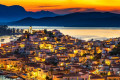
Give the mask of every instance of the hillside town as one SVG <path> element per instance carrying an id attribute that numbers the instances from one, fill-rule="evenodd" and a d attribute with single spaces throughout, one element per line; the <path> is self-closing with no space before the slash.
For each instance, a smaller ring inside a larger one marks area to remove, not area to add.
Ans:
<path id="1" fill-rule="evenodd" d="M 24 32 L 23 33 L 21 37 L 15 41 L 12 41 L 1 46 L 0 49 L 0 75 L 5 75 L 7 79 L 8 78 L 16 79 L 18 77 L 22 78 L 18 80 L 120 80 L 120 52 L 118 49 L 115 53 L 115 49 L 119 48 L 120 50 L 120 38 L 113 38 L 101 41 L 97 40 L 92 40 L 88 41 L 82 40 L 72 37 L 68 35 L 65 35 L 58 30 L 54 29 L 56 30 L 49 31 L 45 29 L 43 30 L 32 30 L 31 26 L 29 29 Z"/>

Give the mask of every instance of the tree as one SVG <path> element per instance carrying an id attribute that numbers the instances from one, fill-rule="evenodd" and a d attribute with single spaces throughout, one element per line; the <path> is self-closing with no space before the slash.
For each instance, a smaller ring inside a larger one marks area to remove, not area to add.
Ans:
<path id="1" fill-rule="evenodd" d="M 53 64 L 55 67 L 58 63 L 58 59 L 57 59 L 54 57 L 49 57 L 51 58 L 47 58 L 45 62 L 46 63 Z"/>
<path id="2" fill-rule="evenodd" d="M 111 56 L 114 55 L 120 56 L 120 43 L 118 43 L 118 45 L 114 48 L 113 49 L 110 53 Z"/>
<path id="3" fill-rule="evenodd" d="M 44 29 L 44 33 L 47 34 L 47 29 Z"/>
<path id="4" fill-rule="evenodd" d="M 19 54 L 19 49 L 18 49 L 14 51 L 14 54 Z"/>
<path id="5" fill-rule="evenodd" d="M 0 25 L 0 35 L 11 35 L 12 33 L 12 29 L 8 28 L 8 26 L 4 25 Z"/>
<path id="6" fill-rule="evenodd" d="M 46 80 L 49 80 L 49 78 L 50 77 L 46 76 Z"/>
<path id="7" fill-rule="evenodd" d="M 54 39 L 54 36 L 52 32 L 49 32 L 49 37 L 53 37 Z"/>

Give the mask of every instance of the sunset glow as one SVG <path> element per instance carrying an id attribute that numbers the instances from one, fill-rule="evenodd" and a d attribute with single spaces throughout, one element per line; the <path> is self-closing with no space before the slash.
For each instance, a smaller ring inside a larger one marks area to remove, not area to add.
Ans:
<path id="1" fill-rule="evenodd" d="M 47 10 L 52 11 L 57 13 L 61 12 L 62 14 L 61 10 L 68 9 L 70 10 L 67 12 L 73 12 L 82 11 L 86 11 L 86 9 L 91 9 L 95 11 L 113 11 L 120 12 L 117 10 L 120 10 L 120 0 L 0 0 L 0 4 L 6 5 L 9 6 L 14 5 L 18 5 L 23 6 L 26 10 L 27 11 L 32 11 L 34 12 L 42 10 Z"/>

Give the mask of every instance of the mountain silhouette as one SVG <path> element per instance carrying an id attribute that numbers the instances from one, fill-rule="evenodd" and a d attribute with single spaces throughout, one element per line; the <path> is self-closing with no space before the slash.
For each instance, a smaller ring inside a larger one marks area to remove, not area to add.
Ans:
<path id="1" fill-rule="evenodd" d="M 78 13 L 74 13 L 61 16 L 52 17 L 48 17 L 37 19 L 36 19 L 29 17 L 25 18 L 21 20 L 8 23 L 7 23 L 8 25 L 25 26 L 58 26 L 73 27 L 98 27 L 96 26 L 103 27 L 120 27 L 120 14 L 111 13 L 107 12 L 76 12 Z"/>
<path id="2" fill-rule="evenodd" d="M 36 18 L 49 17 L 54 17 L 58 15 L 59 14 L 52 13 L 54 12 L 46 11 L 32 12 L 27 12 L 22 6 L 16 5 L 12 6 L 8 6 L 2 5 L 0 3 L 0 22 L 8 22 L 15 21 L 28 17 Z"/>

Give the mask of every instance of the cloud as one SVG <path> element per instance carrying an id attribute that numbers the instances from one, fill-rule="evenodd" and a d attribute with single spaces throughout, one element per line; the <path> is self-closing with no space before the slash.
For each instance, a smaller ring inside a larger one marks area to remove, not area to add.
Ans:
<path id="1" fill-rule="evenodd" d="M 120 10 L 113 10 L 111 11 L 108 12 L 116 13 L 120 14 Z"/>
<path id="2" fill-rule="evenodd" d="M 38 6 L 43 8 L 50 7 L 57 7 L 61 5 L 51 5 L 47 6 Z"/>
<path id="3" fill-rule="evenodd" d="M 65 14 L 77 12 L 95 12 L 99 11 L 93 8 L 68 8 L 64 9 L 60 9 L 54 10 L 52 11 L 58 14 Z"/>

